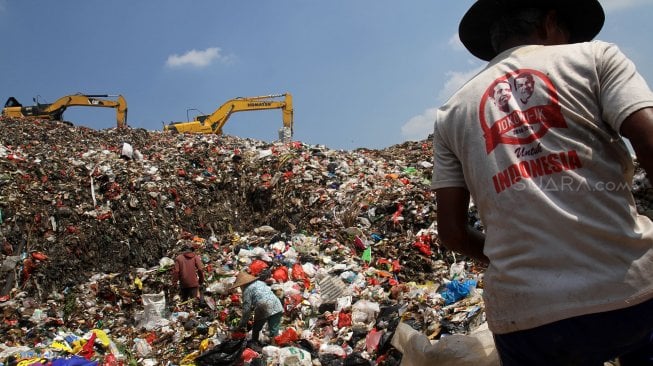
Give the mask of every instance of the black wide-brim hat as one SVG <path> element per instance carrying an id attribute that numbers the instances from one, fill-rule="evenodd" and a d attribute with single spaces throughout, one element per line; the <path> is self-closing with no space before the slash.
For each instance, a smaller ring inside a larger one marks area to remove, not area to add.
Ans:
<path id="1" fill-rule="evenodd" d="M 567 25 L 571 36 L 571 43 L 590 41 L 600 32 L 605 20 L 605 15 L 603 9 L 598 0 L 478 0 L 470 8 L 463 17 L 459 25 L 459 37 L 466 48 L 475 56 L 483 60 L 489 61 L 497 55 L 491 44 L 490 29 L 493 23 L 497 18 L 511 9 L 526 8 L 535 8 L 556 9 L 563 22 Z"/>

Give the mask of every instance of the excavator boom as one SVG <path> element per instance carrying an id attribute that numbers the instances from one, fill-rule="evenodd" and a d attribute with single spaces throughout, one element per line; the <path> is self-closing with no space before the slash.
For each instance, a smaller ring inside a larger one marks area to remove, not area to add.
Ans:
<path id="1" fill-rule="evenodd" d="M 283 127 L 284 136 L 292 137 L 293 123 L 293 116 L 292 95 L 288 93 L 281 94 L 251 97 L 240 97 L 232 99 L 223 104 L 210 115 L 202 115 L 195 117 L 194 121 L 184 122 L 174 122 L 164 127 L 164 131 L 171 131 L 181 133 L 191 133 L 222 134 L 222 129 L 231 115 L 236 112 L 245 111 L 276 109 L 282 109 Z"/>
<path id="2" fill-rule="evenodd" d="M 31 106 L 22 106 L 14 97 L 10 97 L 5 104 L 2 115 L 13 117 L 25 117 L 30 116 L 53 120 L 62 120 L 64 111 L 69 107 L 74 106 L 116 108 L 117 128 L 125 128 L 127 125 L 127 103 L 125 99 L 122 95 L 95 95 L 75 94 L 62 97 L 50 104 L 38 104 Z M 116 100 L 110 99 L 104 99 L 112 97 Z"/>

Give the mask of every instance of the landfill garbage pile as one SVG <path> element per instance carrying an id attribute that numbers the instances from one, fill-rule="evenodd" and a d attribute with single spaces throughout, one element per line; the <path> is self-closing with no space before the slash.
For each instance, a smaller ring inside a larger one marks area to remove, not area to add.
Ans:
<path id="1" fill-rule="evenodd" d="M 406 268 L 403 273 L 408 276 L 428 274 L 428 261 L 420 261 L 401 249 L 404 239 L 430 227 L 435 217 L 434 199 L 428 188 L 431 144 L 409 144 L 382 152 L 361 150 L 351 153 L 298 143 L 283 145 L 212 135 L 185 136 L 140 130 L 113 130 L 99 131 L 46 121 L 29 122 L 4 119 L 0 136 L 2 234 L 7 256 L 38 252 L 48 255 L 48 261 L 33 261 L 20 275 L 21 287 L 39 298 L 82 282 L 95 272 L 123 272 L 132 268 L 153 266 L 173 249 L 176 242 L 188 233 L 206 238 L 214 236 L 219 243 L 230 243 L 233 233 L 249 233 L 259 226 L 270 226 L 283 236 L 302 232 L 319 235 L 321 241 L 350 242 L 349 237 L 358 237 L 356 245 L 365 246 L 368 241 L 381 240 L 388 251 L 410 258 L 416 268 Z M 125 142 L 132 147 L 131 158 L 125 156 Z"/>
<path id="2" fill-rule="evenodd" d="M 4 314 L 0 329 L 0 363 L 22 360 L 28 365 L 47 360 L 63 360 L 58 365 L 149 365 L 260 364 L 335 365 L 398 364 L 402 356 L 389 344 L 394 330 L 400 320 L 434 340 L 447 333 L 466 333 L 483 322 L 482 284 L 483 266 L 445 250 L 438 245 L 434 194 L 430 190 L 432 144 L 429 140 L 405 143 L 380 150 L 337 151 L 320 145 L 271 143 L 222 135 L 183 135 L 136 129 L 99 131 L 46 120 L 0 118 L 0 310 Z M 281 335 L 259 346 L 246 343 L 233 329 L 240 315 L 238 292 L 227 291 L 237 272 L 245 269 L 271 285 L 285 306 Z M 193 243 L 205 266 L 206 280 L 201 301 L 179 302 L 170 281 L 173 258 L 189 243 Z M 651 214 L 653 191 L 639 171 L 633 189 L 641 212 Z M 482 226 L 472 206 L 469 222 L 480 230 Z"/>

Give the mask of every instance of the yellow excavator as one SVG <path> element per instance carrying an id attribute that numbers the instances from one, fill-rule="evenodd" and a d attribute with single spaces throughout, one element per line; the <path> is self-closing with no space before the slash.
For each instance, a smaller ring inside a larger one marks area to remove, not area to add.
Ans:
<path id="1" fill-rule="evenodd" d="M 292 95 L 288 93 L 281 94 L 251 97 L 240 97 L 232 99 L 223 104 L 210 115 L 197 115 L 193 121 L 185 122 L 173 122 L 164 126 L 164 131 L 170 131 L 180 133 L 189 133 L 222 134 L 222 129 L 230 116 L 235 112 L 274 109 L 282 109 L 283 124 L 283 128 L 280 132 L 280 137 L 282 141 L 286 141 L 292 138 L 293 128 L 293 116 Z"/>
<path id="2" fill-rule="evenodd" d="M 34 98 L 36 105 L 30 106 L 24 106 L 20 103 L 14 97 L 10 97 L 6 102 L 2 114 L 3 116 L 14 117 L 29 117 L 29 116 L 46 119 L 63 121 L 63 112 L 69 107 L 73 106 L 96 107 L 115 108 L 117 116 L 117 128 L 125 128 L 127 125 L 127 104 L 125 98 L 121 95 L 97 95 L 75 94 L 62 97 L 50 104 L 41 104 Z M 103 98 L 117 98 L 115 99 L 105 99 Z"/>

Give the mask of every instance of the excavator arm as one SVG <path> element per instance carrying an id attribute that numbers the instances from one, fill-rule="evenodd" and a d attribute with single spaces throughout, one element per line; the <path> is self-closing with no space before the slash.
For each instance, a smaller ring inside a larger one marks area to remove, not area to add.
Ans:
<path id="1" fill-rule="evenodd" d="M 280 94 L 252 97 L 241 97 L 232 99 L 223 104 L 210 115 L 201 115 L 196 117 L 195 120 L 188 122 L 174 122 L 164 127 L 164 131 L 172 131 L 182 133 L 191 133 L 222 134 L 222 129 L 231 115 L 236 112 L 247 111 L 275 109 L 282 109 L 283 124 L 286 134 L 292 136 L 293 124 L 293 116 L 292 95 L 289 93 Z M 282 96 L 284 100 L 279 100 Z"/>
<path id="2" fill-rule="evenodd" d="M 53 120 L 62 120 L 64 111 L 69 107 L 74 106 L 95 107 L 116 108 L 117 128 L 125 128 L 127 125 L 127 103 L 125 99 L 122 95 L 93 95 L 75 94 L 62 97 L 50 104 L 38 104 L 31 106 L 22 106 L 14 97 L 10 97 L 7 101 L 3 110 L 3 115 L 11 117 L 24 117 L 31 116 Z M 102 98 L 116 97 L 115 100 Z"/>

